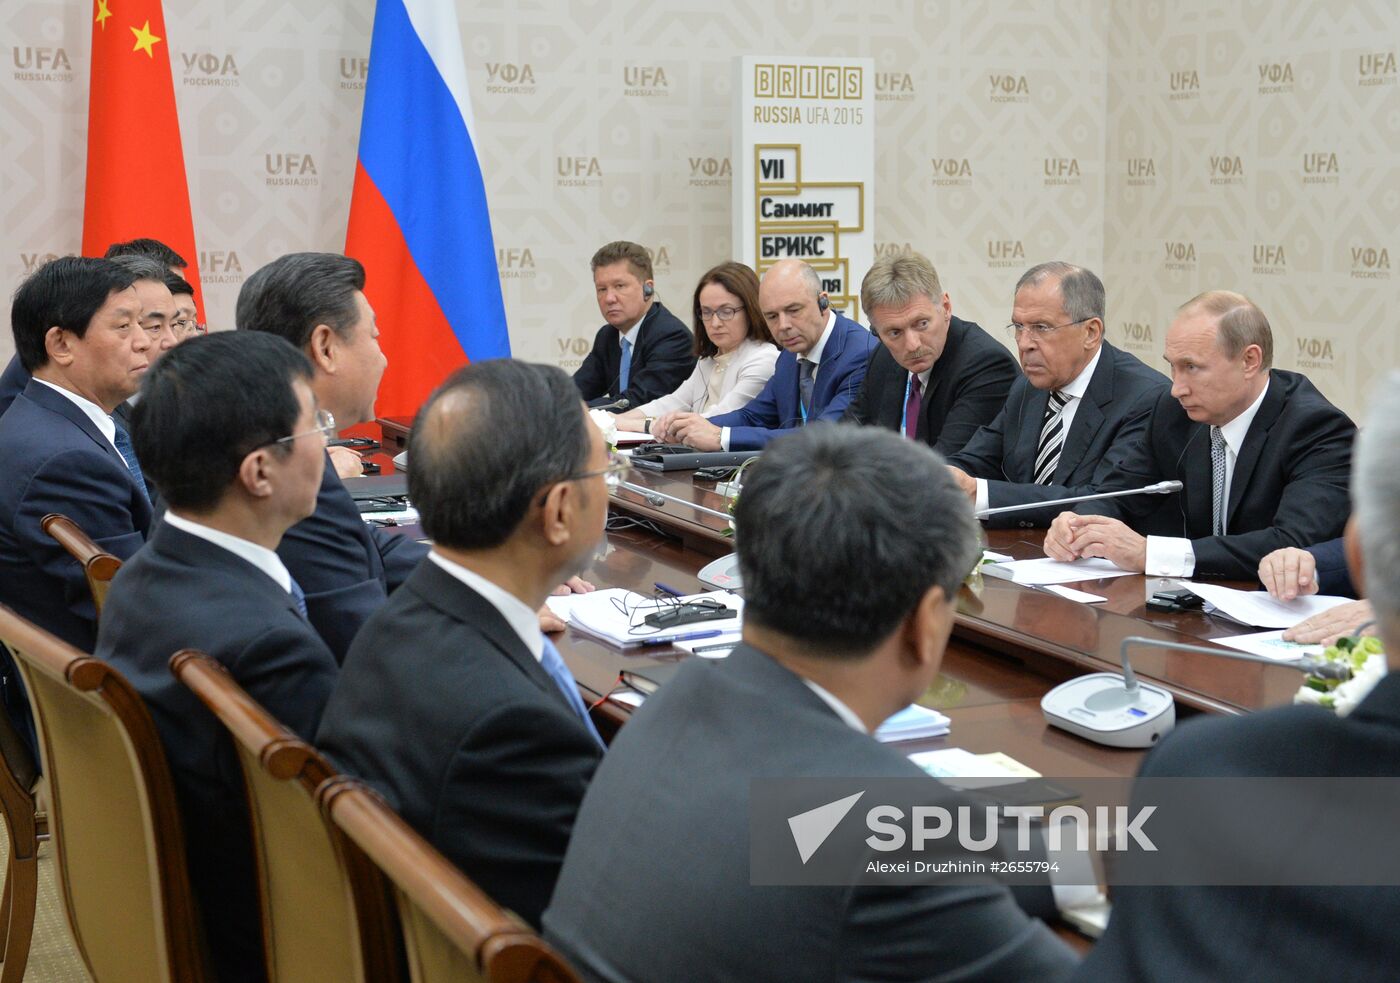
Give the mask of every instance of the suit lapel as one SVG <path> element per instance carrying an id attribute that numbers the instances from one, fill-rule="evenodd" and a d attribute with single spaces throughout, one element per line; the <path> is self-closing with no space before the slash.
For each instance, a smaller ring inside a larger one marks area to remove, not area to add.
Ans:
<path id="1" fill-rule="evenodd" d="M 1188 432 L 1186 448 L 1181 456 L 1183 460 L 1175 477 L 1184 483 L 1185 530 L 1188 538 L 1210 536 L 1212 529 L 1212 468 L 1208 428 L 1205 424 L 1191 423 Z"/>
<path id="2" fill-rule="evenodd" d="M 149 542 L 149 549 L 171 561 L 189 565 L 204 571 L 221 571 L 221 576 L 242 582 L 234 589 L 254 591 L 267 597 L 268 602 L 286 610 L 303 623 L 308 623 L 298 609 L 292 595 L 263 571 L 248 561 L 217 544 L 163 522 L 153 530 Z"/>
<path id="3" fill-rule="evenodd" d="M 1234 516 L 1256 466 L 1273 424 L 1281 413 L 1285 399 L 1283 388 L 1272 380 L 1268 391 L 1247 432 L 1231 476 L 1230 492 L 1227 508 L 1227 532 L 1229 518 Z"/>
<path id="4" fill-rule="evenodd" d="M 1065 482 L 1082 463 L 1085 454 L 1105 419 L 1102 407 L 1112 402 L 1114 392 L 1113 365 L 1113 351 L 1106 342 L 1101 345 L 1099 361 L 1076 411 L 1069 431 L 1066 435 L 1054 479 Z"/>
<path id="5" fill-rule="evenodd" d="M 1015 473 L 1007 476 L 1012 482 L 1030 483 L 1034 475 L 1034 464 L 1045 413 L 1049 400 L 1048 392 L 1028 385 L 1027 394 L 1022 411 L 1022 425 L 1019 429 L 1015 460 Z"/>
<path id="6" fill-rule="evenodd" d="M 111 442 L 106 438 L 87 414 L 69 399 L 45 385 L 37 380 L 31 379 L 24 392 L 25 397 L 45 408 L 62 416 L 80 429 L 129 474 L 126 463 Z M 134 488 L 135 482 L 133 477 L 132 482 Z"/>
<path id="7" fill-rule="evenodd" d="M 920 429 L 921 434 L 927 433 L 927 425 L 931 407 L 936 395 L 944 384 L 945 378 L 951 371 L 950 367 L 956 366 L 961 343 L 966 331 L 966 324 L 955 318 L 951 318 L 945 346 L 943 351 L 931 370 L 922 398 Z"/>

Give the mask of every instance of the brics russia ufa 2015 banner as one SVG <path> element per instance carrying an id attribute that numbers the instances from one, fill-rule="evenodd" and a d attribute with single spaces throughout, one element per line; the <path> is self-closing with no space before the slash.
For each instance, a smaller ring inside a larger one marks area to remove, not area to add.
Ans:
<path id="1" fill-rule="evenodd" d="M 918 249 L 934 260 L 958 314 L 1002 335 L 1016 277 L 1033 262 L 1062 257 L 1097 269 L 1108 287 L 1108 340 L 1158 366 L 1174 307 L 1207 287 L 1237 288 L 1258 300 L 1276 329 L 1275 364 L 1308 373 L 1332 400 L 1357 415 L 1369 390 L 1400 362 L 1400 69 L 1400 5 L 1393 0 L 1268 0 L 1242 5 L 1195 0 L 1142 4 L 1060 0 L 1031 5 L 962 0 L 869 4 L 785 0 L 763 8 L 733 0 L 561 0 L 528 8 L 458 1 L 461 41 L 513 355 L 575 368 L 600 324 L 587 262 L 600 243 L 627 237 L 651 250 L 661 300 L 687 318 L 696 278 L 721 259 L 761 257 L 755 236 L 734 236 L 734 198 L 744 163 L 735 156 L 736 59 L 778 52 L 796 65 L 869 60 L 862 125 L 873 128 L 873 189 L 865 204 L 871 259 L 889 250 Z M 374 0 L 166 0 L 165 30 L 190 192 L 198 264 L 210 324 L 227 328 L 242 281 L 266 261 L 291 250 L 344 248 L 370 51 Z M 0 200 L 6 231 L 0 275 L 4 296 L 44 258 L 78 250 L 82 235 L 91 40 L 96 3 L 0 0 L 0 120 L 8 151 L 0 160 Z M 771 222 L 833 221 L 847 203 L 830 198 L 832 216 L 772 214 Z M 0 303 L 0 359 L 9 353 L 8 305 Z M 141 166 L 140 133 L 116 166 Z M 852 261 L 846 294 L 854 294 L 868 261 Z M 802 178 L 825 181 L 803 149 Z M 794 239 L 795 250 L 826 246 Z"/>

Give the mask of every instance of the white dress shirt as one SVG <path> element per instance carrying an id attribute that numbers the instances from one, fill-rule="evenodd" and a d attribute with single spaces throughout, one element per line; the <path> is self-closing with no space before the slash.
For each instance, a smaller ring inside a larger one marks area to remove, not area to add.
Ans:
<path id="1" fill-rule="evenodd" d="M 116 424 L 111 415 L 105 412 L 101 407 L 79 394 L 43 379 L 34 377 L 36 381 L 61 394 L 85 413 L 112 446 L 114 450 L 118 450 L 115 443 Z"/>
<path id="2" fill-rule="evenodd" d="M 1190 539 L 1179 537 L 1147 536 L 1145 571 L 1148 576 L 1169 577 L 1190 577 L 1194 572 L 1194 554 Z M 1226 445 L 1225 456 L 1224 505 L 1228 509 L 1234 467 L 1251 425 L 1268 391 L 1268 382 L 1253 403 L 1234 419 L 1219 428 Z M 1223 527 L 1229 513 L 1221 518 Z"/>
<path id="3" fill-rule="evenodd" d="M 853 729 L 863 734 L 869 734 L 869 732 L 859 717 L 843 702 L 825 689 L 806 677 L 801 677 L 804 684 L 834 711 L 841 720 Z"/>
<path id="4" fill-rule="evenodd" d="M 747 338 L 728 354 L 701 358 L 689 378 L 673 393 L 660 397 L 640 407 L 639 412 L 646 417 L 657 417 L 669 412 L 684 410 L 710 417 L 742 408 L 759 393 L 772 375 L 779 351 L 776 346 L 765 341 Z"/>
<path id="5" fill-rule="evenodd" d="M 825 326 L 822 334 L 815 345 L 804 355 L 798 356 L 799 392 L 800 392 L 801 361 L 804 359 L 813 363 L 814 367 L 812 376 L 814 389 L 816 380 L 820 372 L 820 362 L 825 346 L 832 334 L 836 321 L 836 314 L 834 309 L 829 309 Z M 721 430 L 720 447 L 726 451 L 730 450 L 730 428 L 724 426 Z"/>
<path id="6" fill-rule="evenodd" d="M 427 557 L 442 569 L 480 595 L 497 610 L 520 638 L 537 662 L 543 659 L 544 639 L 539 627 L 538 614 L 521 600 L 480 575 L 445 557 L 436 550 L 432 550 Z"/>
<path id="7" fill-rule="evenodd" d="M 220 547 L 243 559 L 267 575 L 285 591 L 291 592 L 291 575 L 276 552 L 252 542 L 183 517 L 172 511 L 166 511 L 163 521 L 168 525 Z"/>
<path id="8" fill-rule="evenodd" d="M 1059 390 L 1067 400 L 1061 412 L 1061 422 L 1062 430 L 1067 439 L 1074 417 L 1100 360 L 1102 352 L 1101 344 L 1087 365 L 1070 383 Z M 977 478 L 975 510 L 980 511 L 989 508 L 989 500 L 987 479 Z M 1044 422 L 1043 418 L 1041 422 L 1042 430 Z M 1040 438 L 1037 434 L 1037 446 Z"/>

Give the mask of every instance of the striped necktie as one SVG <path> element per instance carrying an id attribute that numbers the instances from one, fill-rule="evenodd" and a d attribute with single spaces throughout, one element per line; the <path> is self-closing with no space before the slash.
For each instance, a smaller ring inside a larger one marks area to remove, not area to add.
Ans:
<path id="1" fill-rule="evenodd" d="M 142 472 L 131 441 L 130 435 L 116 418 L 112 417 L 115 428 L 114 444 L 129 470 L 143 498 L 150 504 L 150 499 Z"/>
<path id="2" fill-rule="evenodd" d="M 1038 445 L 1033 476 L 1034 484 L 1049 484 L 1057 467 L 1064 438 L 1063 411 L 1069 399 L 1059 390 L 1052 390 L 1050 396 Z"/>

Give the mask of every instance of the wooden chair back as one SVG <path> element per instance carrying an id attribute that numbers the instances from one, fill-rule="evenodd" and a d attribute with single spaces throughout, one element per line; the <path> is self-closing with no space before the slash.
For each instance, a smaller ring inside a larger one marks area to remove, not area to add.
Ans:
<path id="1" fill-rule="evenodd" d="M 201 653 L 187 649 L 171 658 L 171 670 L 216 716 L 232 736 L 247 786 L 260 893 L 270 983 L 325 981 L 395 983 L 402 975 L 392 898 L 378 869 L 321 816 L 316 797 L 317 788 L 338 773 L 319 753 L 273 717 L 238 684 L 221 664 Z"/>
<path id="2" fill-rule="evenodd" d="M 485 983 L 578 983 L 578 977 L 560 955 L 516 915 L 500 907 L 416 832 L 374 792 L 356 779 L 340 778 L 324 785 L 319 798 L 331 821 L 369 856 L 395 886 L 411 981 L 418 983 L 481 981 Z"/>
<path id="3" fill-rule="evenodd" d="M 13 655 L 26 686 L 35 722 L 43 770 L 49 785 L 49 827 L 56 845 L 57 872 L 64 906 L 75 943 L 93 979 L 103 981 L 203 981 L 206 977 L 202 934 L 188 879 L 184 837 L 172 779 L 158 733 L 142 699 L 118 671 L 46 633 L 5 608 L 0 608 L 0 639 Z"/>
<path id="4" fill-rule="evenodd" d="M 72 520 L 60 514 L 52 513 L 41 519 L 41 528 L 74 557 L 83 568 L 94 602 L 98 618 L 100 616 L 111 581 L 121 566 L 122 561 L 115 556 L 105 552 Z"/>

